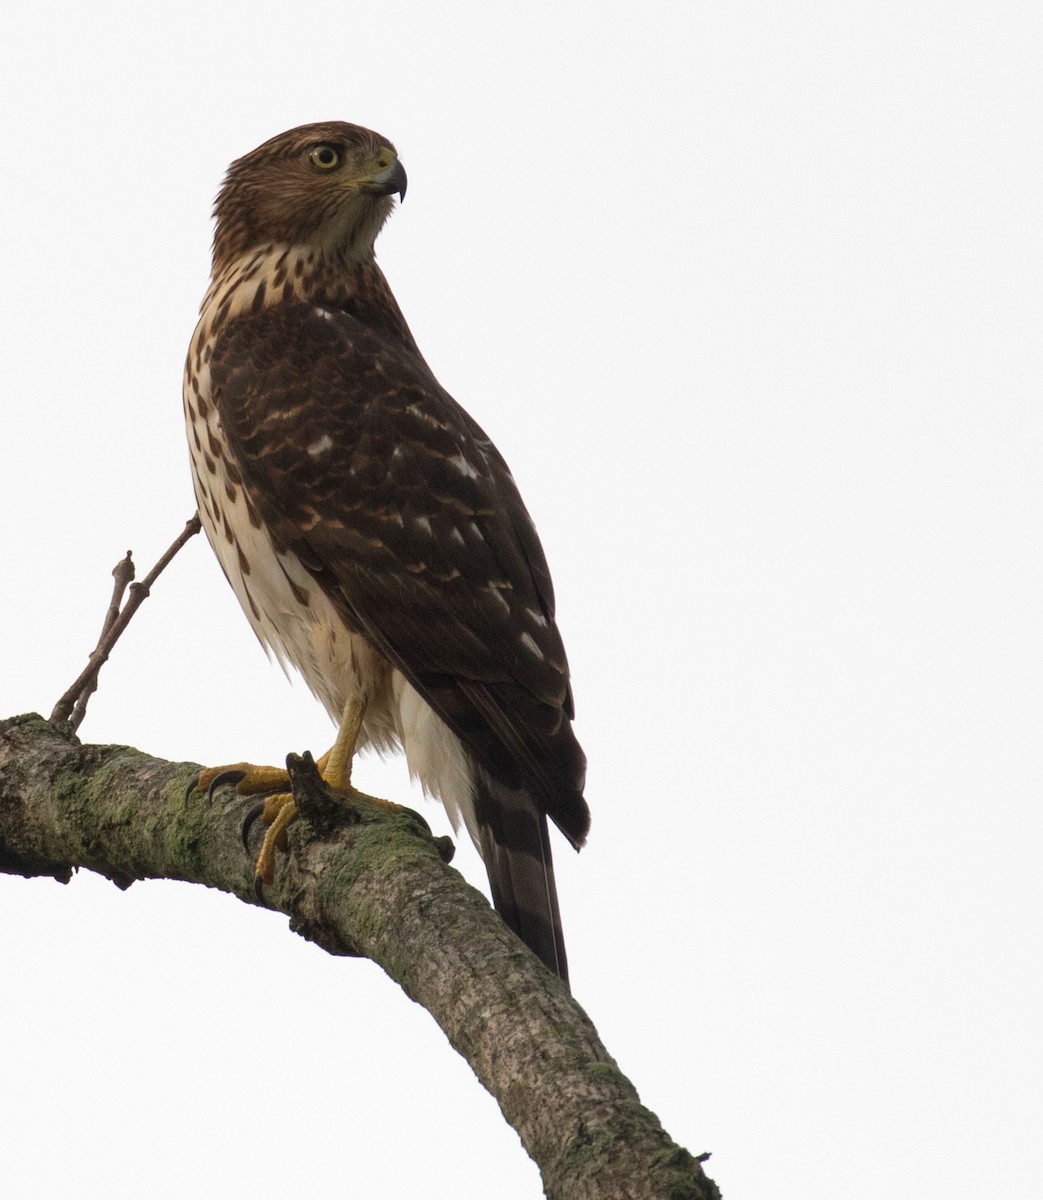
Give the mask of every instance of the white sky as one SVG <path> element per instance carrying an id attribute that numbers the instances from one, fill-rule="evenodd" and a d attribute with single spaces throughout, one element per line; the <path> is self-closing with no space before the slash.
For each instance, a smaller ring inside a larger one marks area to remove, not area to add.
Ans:
<path id="1" fill-rule="evenodd" d="M 442 381 L 491 433 L 515 470 L 553 567 L 589 766 L 593 837 L 580 858 L 560 848 L 559 877 L 575 991 L 646 1102 L 691 1151 L 713 1150 L 711 1170 L 728 1197 L 877 1197 L 967 1196 L 1038 1196 L 1040 993 L 1041 363 L 1040 6 L 974 3 L 433 4 L 296 4 L 26 5 L 6 24 L 2 54 L 5 378 L 0 494 L 6 560 L 0 714 L 50 709 L 93 647 L 118 557 L 132 546 L 143 574 L 193 511 L 181 416 L 180 367 L 208 274 L 210 204 L 228 161 L 304 120 L 345 118 L 393 138 L 409 173 L 409 197 L 379 240 L 379 256 L 423 351 Z M 69 886 L 0 878 L 3 1050 L 0 1133 L 5 1195 L 176 1198 L 257 1194 L 527 1198 L 540 1194 L 535 1167 L 432 1021 L 369 963 L 329 959 L 288 932 L 285 919 L 185 885 L 137 884 L 127 893 L 83 874 Z M 206 544 L 197 538 L 169 570 L 108 665 L 81 735 L 204 764 L 324 750 L 332 733 L 319 706 L 265 661 Z M 372 791 L 417 804 L 401 764 L 370 762 L 358 780 Z M 483 884 L 479 861 L 461 846 L 460 869 Z"/>

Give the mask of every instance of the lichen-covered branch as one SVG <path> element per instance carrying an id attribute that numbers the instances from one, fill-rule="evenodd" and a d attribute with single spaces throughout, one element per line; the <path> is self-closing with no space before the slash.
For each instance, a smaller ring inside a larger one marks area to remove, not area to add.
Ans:
<path id="1" fill-rule="evenodd" d="M 363 954 L 379 964 L 412 998 L 428 1009 L 489 1091 L 541 1170 L 547 1195 L 560 1200 L 669 1197 L 673 1200 L 712 1200 L 719 1194 L 694 1157 L 673 1143 L 604 1049 L 587 1015 L 495 915 L 484 898 L 443 862 L 445 846 L 424 833 L 408 814 L 331 801 L 316 775 L 297 763 L 293 788 L 302 819 L 290 829 L 290 849 L 264 902 L 289 916 L 291 928 L 333 954 Z M 124 887 L 141 878 L 169 878 L 205 884 L 255 904 L 253 867 L 239 840 L 243 804 L 230 792 L 218 791 L 213 803 L 189 788 L 200 767 L 157 760 L 128 747 L 83 745 L 70 733 L 34 714 L 0 721 L 0 872 L 68 880 L 74 868 L 91 868 Z"/>

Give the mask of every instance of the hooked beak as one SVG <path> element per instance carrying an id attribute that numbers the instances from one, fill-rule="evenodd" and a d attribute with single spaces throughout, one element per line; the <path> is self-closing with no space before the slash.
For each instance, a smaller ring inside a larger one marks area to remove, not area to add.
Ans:
<path id="1" fill-rule="evenodd" d="M 360 190 L 367 194 L 381 196 L 398 195 L 400 200 L 404 199 L 407 185 L 407 176 L 404 168 L 397 157 L 390 165 L 372 176 L 366 182 L 361 185 Z"/>

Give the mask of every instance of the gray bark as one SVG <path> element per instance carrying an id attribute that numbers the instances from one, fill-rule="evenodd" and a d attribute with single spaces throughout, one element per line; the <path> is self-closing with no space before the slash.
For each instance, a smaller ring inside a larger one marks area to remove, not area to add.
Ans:
<path id="1" fill-rule="evenodd" d="M 449 839 L 434 839 L 408 814 L 332 797 L 306 760 L 293 760 L 292 771 L 300 819 L 289 830 L 289 850 L 263 903 L 289 916 L 291 928 L 331 954 L 362 954 L 380 965 L 412 999 L 426 1007 L 492 1095 L 541 1170 L 546 1195 L 554 1200 L 666 1200 L 716 1200 L 720 1194 L 695 1157 L 673 1143 L 602 1045 L 587 1015 L 560 984 L 498 919 L 484 898 L 447 865 Z M 33 714 L 0 721 L 0 872 L 68 881 L 76 867 L 97 871 L 122 887 L 149 877 L 203 883 L 256 905 L 252 862 L 239 841 L 244 802 L 225 788 L 211 802 L 189 787 L 201 768 L 193 763 L 168 763 L 127 747 L 82 745 L 75 736 Z"/>

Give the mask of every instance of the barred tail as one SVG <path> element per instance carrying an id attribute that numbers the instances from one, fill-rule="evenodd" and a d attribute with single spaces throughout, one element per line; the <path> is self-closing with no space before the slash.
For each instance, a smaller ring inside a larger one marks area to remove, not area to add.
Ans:
<path id="1" fill-rule="evenodd" d="M 568 985 L 568 971 L 556 889 L 547 820 L 527 791 L 504 784 L 479 765 L 476 771 L 474 805 L 481 852 L 487 869 L 494 906 L 505 922 L 540 959 Z"/>

